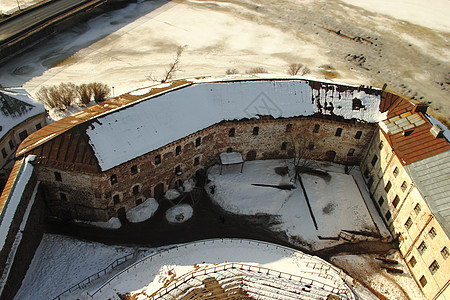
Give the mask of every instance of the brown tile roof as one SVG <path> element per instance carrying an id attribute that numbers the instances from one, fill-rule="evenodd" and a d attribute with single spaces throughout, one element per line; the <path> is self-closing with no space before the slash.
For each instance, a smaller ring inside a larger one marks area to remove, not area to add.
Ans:
<path id="1" fill-rule="evenodd" d="M 24 159 L 19 160 L 15 162 L 15 163 L 9 177 L 7 182 L 0 197 L 0 212 L 4 210 L 3 209 L 14 186 L 17 176 L 18 175 L 23 163 L 24 163 Z"/>

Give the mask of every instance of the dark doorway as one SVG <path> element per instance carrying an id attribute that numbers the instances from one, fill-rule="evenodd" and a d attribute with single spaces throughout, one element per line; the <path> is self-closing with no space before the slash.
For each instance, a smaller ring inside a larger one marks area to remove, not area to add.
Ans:
<path id="1" fill-rule="evenodd" d="M 163 197 L 164 193 L 164 184 L 162 183 L 160 183 L 156 185 L 154 189 L 154 193 L 155 199 L 159 199 Z"/>
<path id="2" fill-rule="evenodd" d="M 248 152 L 247 151 L 246 157 L 246 161 L 251 161 L 256 159 L 256 151 L 252 150 Z"/>
<path id="3" fill-rule="evenodd" d="M 334 161 L 336 154 L 336 152 L 332 150 L 328 151 L 326 153 L 326 160 L 332 162 Z"/>
<path id="4" fill-rule="evenodd" d="M 122 222 L 126 220 L 126 214 L 125 207 L 120 207 L 122 208 L 118 209 L 117 213 L 119 220 L 123 223 L 121 224 L 125 224 Z"/>

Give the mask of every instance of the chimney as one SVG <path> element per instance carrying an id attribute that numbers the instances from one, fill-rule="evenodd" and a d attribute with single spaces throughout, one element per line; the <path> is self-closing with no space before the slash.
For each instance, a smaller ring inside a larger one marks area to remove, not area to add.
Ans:
<path id="1" fill-rule="evenodd" d="M 443 132 L 444 132 L 442 128 L 439 125 L 435 124 L 431 127 L 430 131 L 433 135 L 435 138 L 439 138 L 443 137 Z"/>
<path id="2" fill-rule="evenodd" d="M 420 112 L 424 114 L 427 112 L 428 105 L 427 105 L 423 103 L 417 103 L 419 104 L 415 104 L 415 106 L 413 110 L 413 114 L 414 113 Z"/>

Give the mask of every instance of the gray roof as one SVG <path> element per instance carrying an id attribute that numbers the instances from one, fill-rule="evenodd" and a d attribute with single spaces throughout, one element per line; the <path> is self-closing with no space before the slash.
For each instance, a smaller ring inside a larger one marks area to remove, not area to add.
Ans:
<path id="1" fill-rule="evenodd" d="M 406 166 L 413 181 L 419 189 L 432 212 L 445 231 L 448 237 L 450 237 L 450 151 L 444 152 L 416 162 Z"/>

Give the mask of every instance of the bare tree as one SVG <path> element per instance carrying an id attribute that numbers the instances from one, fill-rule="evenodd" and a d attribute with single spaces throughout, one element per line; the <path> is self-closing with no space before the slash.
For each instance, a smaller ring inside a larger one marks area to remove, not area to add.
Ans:
<path id="1" fill-rule="evenodd" d="M 169 68 L 166 72 L 165 78 L 160 81 L 163 83 L 174 78 L 175 72 L 181 70 L 180 67 L 180 59 L 182 54 L 184 50 L 187 46 L 186 45 L 184 46 L 178 46 L 177 51 L 176 57 L 173 63 L 169 64 Z"/>
<path id="2" fill-rule="evenodd" d="M 228 75 L 239 74 L 239 70 L 235 69 L 236 68 L 230 69 L 230 68 L 226 70 L 226 75 Z"/>
<path id="3" fill-rule="evenodd" d="M 89 86 L 88 84 L 82 84 L 78 86 L 77 85 L 76 91 L 81 103 L 81 104 L 86 105 L 90 103 L 93 93 L 93 91 Z"/>
<path id="4" fill-rule="evenodd" d="M 254 67 L 247 70 L 246 69 L 246 73 L 249 74 L 268 73 L 267 69 L 266 69 L 263 67 Z"/>
<path id="5" fill-rule="evenodd" d="M 58 88 L 61 99 L 62 104 L 63 108 L 67 108 L 74 102 L 76 95 L 76 85 L 72 83 L 61 83 Z"/>
<path id="6" fill-rule="evenodd" d="M 299 63 L 294 63 L 290 64 L 287 70 L 287 72 L 289 75 L 293 75 L 293 76 L 298 74 L 298 73 L 301 69 L 303 65 Z"/>
<path id="7" fill-rule="evenodd" d="M 88 84 L 90 89 L 91 89 L 94 99 L 95 103 L 99 103 L 103 101 L 109 96 L 110 92 L 110 89 L 107 84 L 96 82 Z"/>
<path id="8" fill-rule="evenodd" d="M 42 103 L 47 107 L 53 109 L 58 109 L 63 110 L 70 106 L 73 102 L 75 98 L 76 93 L 75 92 L 75 85 L 72 83 L 62 83 L 58 86 L 42 87 L 36 94 L 38 100 Z"/>

